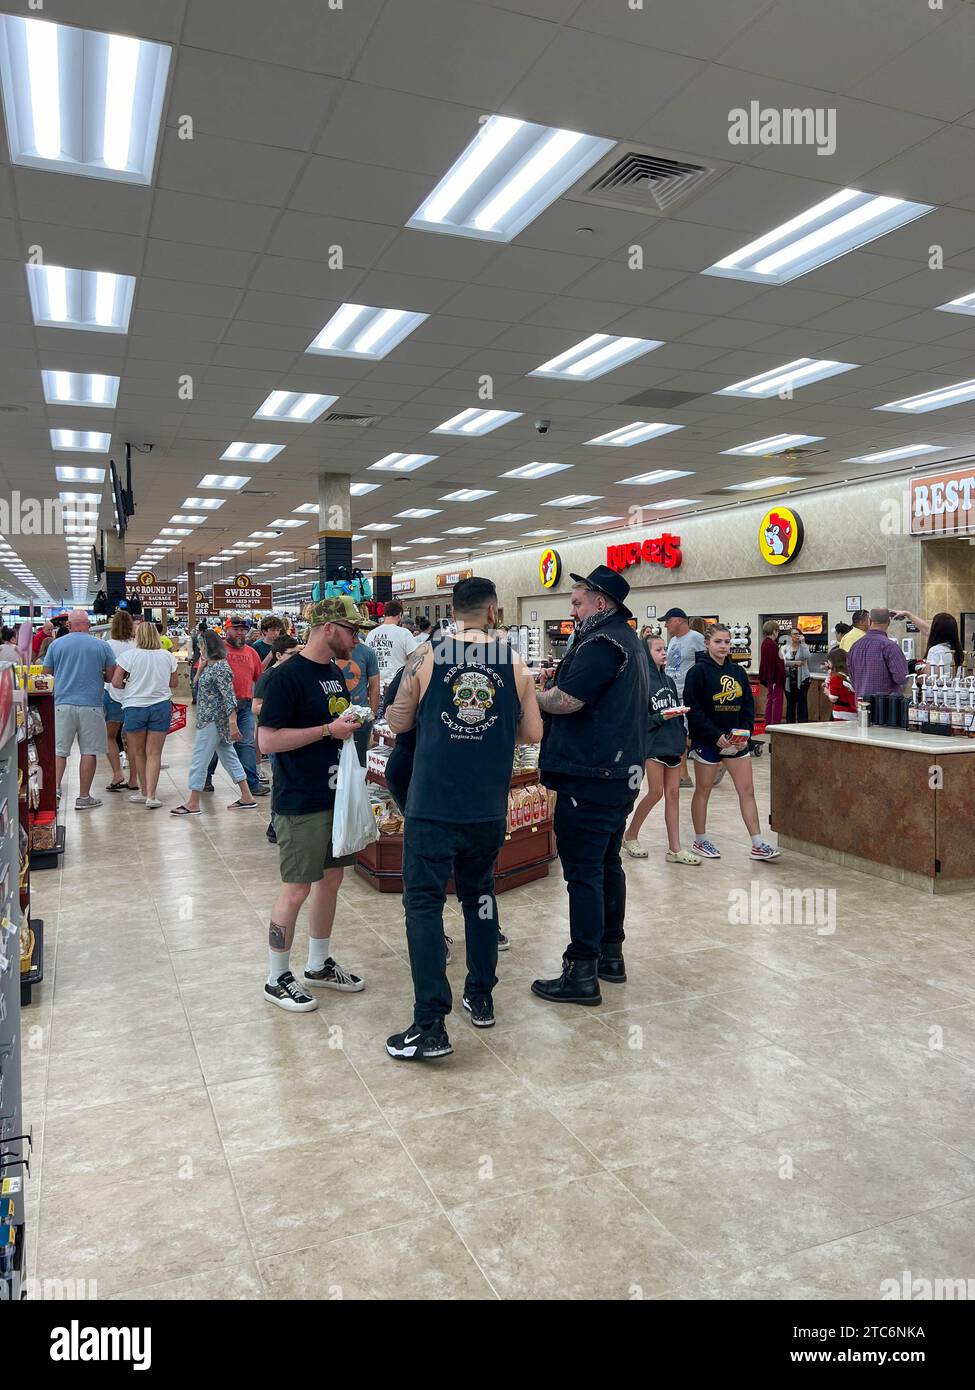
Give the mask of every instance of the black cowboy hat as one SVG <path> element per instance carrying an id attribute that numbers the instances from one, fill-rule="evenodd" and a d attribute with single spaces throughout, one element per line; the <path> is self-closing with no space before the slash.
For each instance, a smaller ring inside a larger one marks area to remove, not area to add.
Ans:
<path id="1" fill-rule="evenodd" d="M 616 602 L 623 616 L 630 619 L 633 615 L 625 605 L 625 601 L 631 588 L 626 580 L 617 572 L 604 565 L 598 565 L 587 577 L 572 573 L 569 577 L 578 584 L 583 584 L 603 594 Z"/>

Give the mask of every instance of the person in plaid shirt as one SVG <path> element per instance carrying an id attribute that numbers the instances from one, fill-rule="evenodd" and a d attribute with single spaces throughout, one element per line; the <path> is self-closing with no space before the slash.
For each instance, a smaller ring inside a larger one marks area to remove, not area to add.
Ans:
<path id="1" fill-rule="evenodd" d="M 898 644 L 889 637 L 887 631 L 892 617 L 887 608 L 872 608 L 869 614 L 869 626 L 863 636 L 848 652 L 849 673 L 858 698 L 862 699 L 874 694 L 887 694 L 899 692 L 908 676 L 907 661 Z"/>

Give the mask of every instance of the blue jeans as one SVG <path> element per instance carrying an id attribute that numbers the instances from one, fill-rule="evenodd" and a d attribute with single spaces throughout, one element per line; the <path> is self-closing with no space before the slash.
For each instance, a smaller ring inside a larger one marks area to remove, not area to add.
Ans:
<path id="1" fill-rule="evenodd" d="M 404 829 L 403 872 L 406 930 L 415 997 L 414 1017 L 417 1024 L 428 1026 L 444 1018 L 452 1009 L 452 996 L 447 978 L 443 918 L 447 884 L 452 875 L 464 915 L 467 961 L 466 993 L 490 995 L 497 981 L 496 973 L 499 925 L 494 888 L 494 862 L 505 839 L 505 819 L 457 824 L 407 817 Z"/>
<path id="2" fill-rule="evenodd" d="M 189 772 L 189 786 L 191 791 L 201 792 L 205 780 L 211 777 L 218 759 L 232 781 L 236 784 L 245 779 L 245 771 L 233 744 L 222 740 L 218 725 L 214 722 L 197 728 Z"/>
<path id="3" fill-rule="evenodd" d="M 123 727 L 126 733 L 143 731 L 161 733 L 169 733 L 172 714 L 171 700 L 167 699 L 148 706 L 136 707 L 128 706 L 123 708 Z"/>
<path id="4" fill-rule="evenodd" d="M 255 740 L 256 723 L 252 710 L 252 700 L 248 699 L 237 699 L 237 721 L 241 737 L 233 746 L 243 768 L 249 787 L 252 792 L 260 789 L 262 785 L 257 775 Z M 207 773 L 207 780 L 211 780 L 217 765 L 217 756 L 215 753 L 211 759 Z"/>

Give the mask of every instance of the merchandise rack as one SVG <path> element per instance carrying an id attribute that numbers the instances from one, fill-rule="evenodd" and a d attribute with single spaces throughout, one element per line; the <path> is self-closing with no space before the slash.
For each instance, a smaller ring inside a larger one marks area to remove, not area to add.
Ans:
<path id="1" fill-rule="evenodd" d="M 65 828 L 63 823 L 57 823 L 55 713 L 53 691 L 28 691 L 28 705 L 37 709 L 41 717 L 43 732 L 34 740 L 41 769 L 40 807 L 29 809 L 30 861 L 32 869 L 40 870 L 56 868 L 65 848 Z M 54 846 L 43 848 L 35 846 L 34 826 L 42 816 L 56 823 L 56 836 Z"/>

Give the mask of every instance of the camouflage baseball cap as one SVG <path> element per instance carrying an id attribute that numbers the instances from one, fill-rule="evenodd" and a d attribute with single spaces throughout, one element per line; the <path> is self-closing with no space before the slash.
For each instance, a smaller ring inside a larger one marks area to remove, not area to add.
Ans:
<path id="1" fill-rule="evenodd" d="M 355 629 L 370 629 L 377 624 L 359 609 L 350 596 L 344 595 L 325 598 L 307 605 L 303 612 L 303 618 L 312 628 L 330 623 L 337 623 Z"/>

